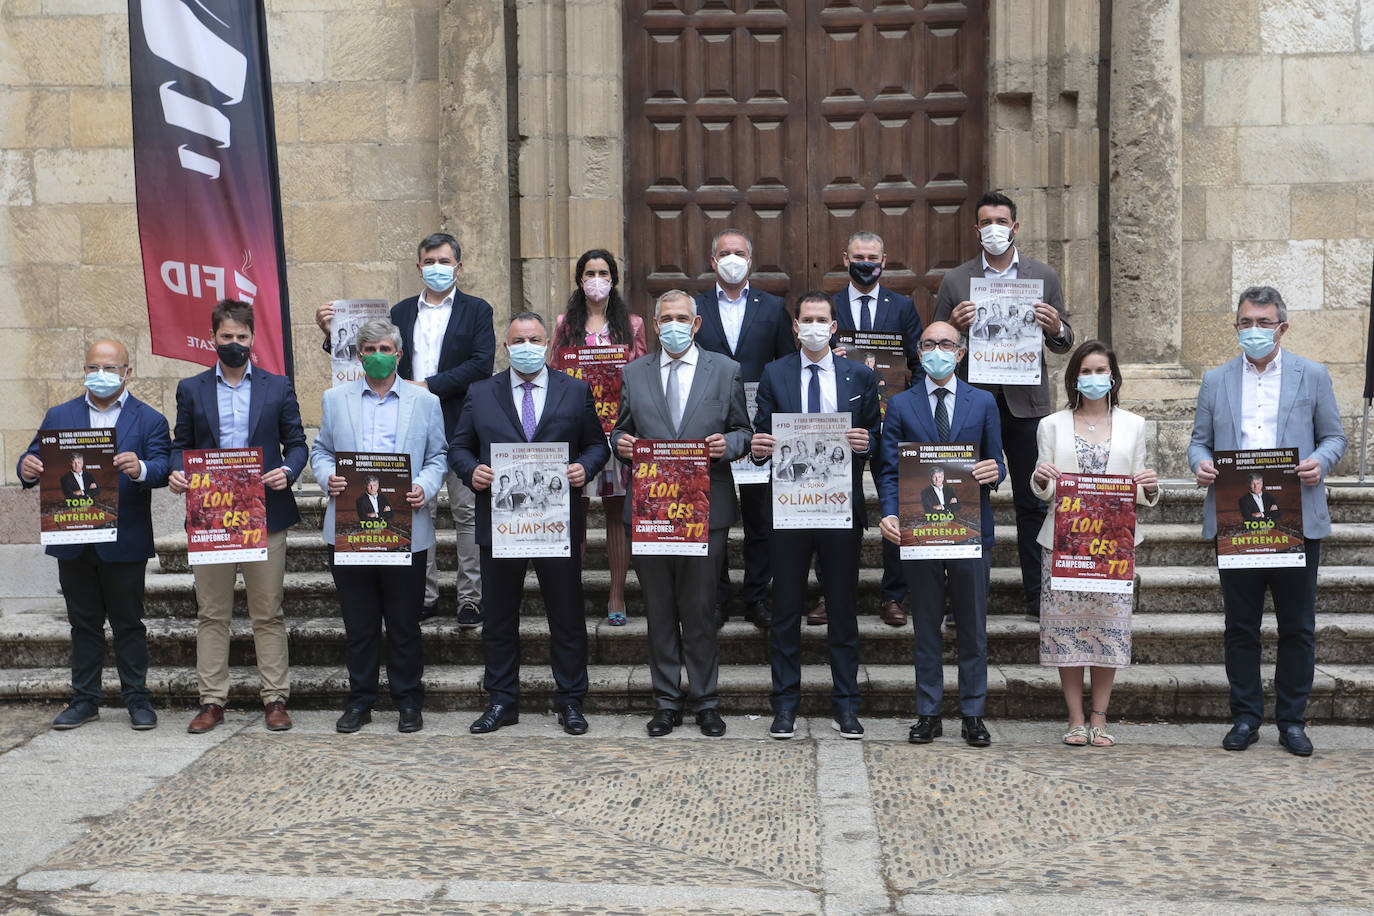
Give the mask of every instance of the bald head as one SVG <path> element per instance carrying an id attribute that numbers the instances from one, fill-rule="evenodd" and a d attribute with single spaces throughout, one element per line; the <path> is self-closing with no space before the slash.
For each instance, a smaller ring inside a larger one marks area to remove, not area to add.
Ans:
<path id="1" fill-rule="evenodd" d="M 921 341 L 931 340 L 937 343 L 944 340 L 950 340 L 962 346 L 963 342 L 961 332 L 952 325 L 946 322 L 933 322 L 924 329 L 921 337 Z"/>
<path id="2" fill-rule="evenodd" d="M 93 400 L 99 405 L 103 407 L 111 403 L 121 395 L 130 372 L 127 348 L 120 342 L 112 339 L 104 338 L 92 343 L 86 352 L 83 373 L 88 376 L 96 372 L 106 376 L 113 375 L 119 379 L 119 386 L 111 391 L 107 390 L 106 379 L 88 380 L 87 385 Z"/>
<path id="3" fill-rule="evenodd" d="M 108 338 L 102 338 L 92 343 L 86 353 L 86 362 L 89 367 L 98 363 L 105 366 L 111 366 L 128 367 L 128 354 L 127 349 L 121 342 Z"/>

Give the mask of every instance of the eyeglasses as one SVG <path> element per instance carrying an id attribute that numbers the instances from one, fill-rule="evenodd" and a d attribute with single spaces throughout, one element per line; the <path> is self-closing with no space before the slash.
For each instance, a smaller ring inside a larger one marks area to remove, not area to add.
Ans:
<path id="1" fill-rule="evenodd" d="M 946 339 L 941 341 L 927 340 L 921 340 L 918 345 L 920 352 L 930 352 L 938 348 L 945 352 L 954 352 L 958 350 L 959 346 L 958 342 Z"/>
<path id="2" fill-rule="evenodd" d="M 83 372 L 90 373 L 100 371 L 113 374 L 117 374 L 124 369 L 127 368 L 127 364 L 119 365 L 103 365 L 87 364 L 83 366 Z"/>
<path id="3" fill-rule="evenodd" d="M 1276 320 L 1264 319 L 1260 320 L 1248 319 L 1242 319 L 1235 322 L 1235 327 L 1240 330 L 1255 328 L 1270 329 L 1275 329 L 1283 323 Z"/>

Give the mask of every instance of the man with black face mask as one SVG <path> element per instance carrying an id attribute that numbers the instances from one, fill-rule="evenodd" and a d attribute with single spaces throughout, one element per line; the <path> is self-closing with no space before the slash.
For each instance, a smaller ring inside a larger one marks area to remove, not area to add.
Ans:
<path id="1" fill-rule="evenodd" d="M 180 495 L 189 488 L 182 461 L 184 449 L 259 448 L 263 449 L 263 483 L 266 489 L 267 560 L 239 564 L 246 587 L 267 728 L 279 732 L 292 726 L 285 707 L 290 694 L 287 637 L 282 607 L 287 529 L 300 519 L 291 487 L 307 462 L 308 450 L 296 396 L 290 379 L 251 365 L 254 319 L 251 304 L 225 299 L 212 310 L 212 338 L 219 359 L 215 366 L 178 384 L 176 395 L 177 413 L 173 436 L 169 488 Z M 188 727 L 190 733 L 208 732 L 222 721 L 229 688 L 230 622 L 234 598 L 236 564 L 200 564 L 193 568 L 198 606 L 197 671 L 201 708 Z"/>

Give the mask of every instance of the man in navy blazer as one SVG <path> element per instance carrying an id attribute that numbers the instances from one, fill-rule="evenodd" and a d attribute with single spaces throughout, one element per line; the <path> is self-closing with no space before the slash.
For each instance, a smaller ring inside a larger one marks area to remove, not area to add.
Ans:
<path id="1" fill-rule="evenodd" d="M 834 303 L 825 293 L 812 291 L 801 296 L 795 308 L 794 326 L 803 350 L 774 361 L 765 368 L 757 396 L 751 452 L 757 463 L 768 459 L 777 443 L 771 427 L 773 413 L 850 413 L 851 422 L 845 436 L 851 451 L 853 524 L 849 529 L 792 529 L 771 531 L 775 615 L 770 633 L 773 721 L 769 734 L 778 739 L 792 738 L 800 697 L 801 665 L 800 627 L 811 555 L 815 551 L 824 574 L 824 594 L 828 611 L 828 642 L 831 668 L 833 726 L 847 739 L 859 739 L 864 733 L 857 716 L 860 699 L 858 680 L 859 650 L 856 601 L 862 532 L 868 525 L 862 479 L 865 461 L 878 458 L 881 418 L 875 373 L 861 364 L 833 354 L 828 343 L 836 328 Z"/>
<path id="2" fill-rule="evenodd" d="M 718 280 L 711 289 L 695 296 L 702 324 L 694 340 L 699 348 L 729 356 L 739 364 L 742 383 L 758 383 L 767 364 L 796 351 L 790 315 L 782 298 L 750 286 L 749 279 L 752 269 L 752 242 L 738 229 L 729 228 L 713 238 L 711 264 Z M 740 513 L 743 524 L 744 579 L 741 594 L 746 608 L 744 618 L 765 629 L 771 625 L 771 615 L 767 602 L 771 580 L 769 538 L 771 525 L 767 484 L 743 484 L 738 486 Z M 716 626 L 721 627 L 730 615 L 729 556 L 722 564 L 716 599 Z"/>
<path id="3" fill-rule="evenodd" d="M 942 733 L 940 714 L 943 692 L 941 623 L 948 594 L 957 636 L 959 701 L 962 718 L 962 737 L 970 746 L 985 747 L 992 741 L 983 719 L 987 689 L 986 612 L 994 525 L 989 493 L 1005 477 L 997 405 L 993 395 L 955 378 L 955 369 L 967 352 L 961 333 L 946 322 L 934 322 L 925 329 L 919 343 L 926 376 L 922 383 L 889 400 L 884 420 L 882 454 L 895 460 L 880 463 L 879 488 L 883 514 L 881 528 L 885 540 L 900 545 L 898 452 L 901 442 L 974 442 L 980 459 L 973 464 L 972 475 L 980 485 L 982 557 L 974 558 L 904 560 L 905 577 L 912 590 L 917 718 L 908 735 L 911 743 L 926 744 Z"/>
<path id="4" fill-rule="evenodd" d="M 568 734 L 584 734 L 588 726 L 580 708 L 588 687 L 587 644 L 580 546 L 585 525 L 581 499 L 582 487 L 599 473 L 611 456 L 588 383 L 546 367 L 547 333 L 541 317 L 529 311 L 511 317 L 505 338 L 512 368 L 473 385 L 448 448 L 451 471 L 477 493 L 477 537 L 481 552 L 482 586 L 486 619 L 481 633 L 485 660 L 484 688 L 489 696 L 489 707 L 469 728 L 474 733 L 487 733 L 518 721 L 520 649 L 519 630 L 520 607 L 529 558 L 494 558 L 492 546 L 492 489 L 491 444 L 528 441 L 567 443 L 571 556 L 533 558 L 550 630 L 550 662 L 556 686 L 555 703 L 560 723 Z"/>
<path id="5" fill-rule="evenodd" d="M 460 245 L 452 235 L 437 231 L 419 241 L 416 268 L 424 285 L 421 293 L 398 302 L 390 311 L 391 322 L 400 328 L 405 342 L 398 370 L 400 376 L 431 391 L 440 398 L 447 437 L 452 437 L 469 386 L 492 375 L 495 347 L 492 307 L 484 300 L 460 291 L 457 284 L 462 267 Z M 474 494 L 451 472 L 446 475 L 450 506 L 456 530 L 458 563 L 457 586 L 458 623 L 466 628 L 482 624 L 479 556 L 475 537 Z M 425 618 L 436 614 L 438 593 L 437 549 L 429 553 L 425 592 Z M 328 352 L 333 310 L 328 302 L 317 309 L 316 321 L 325 334 L 324 349 Z M 432 519 L 437 509 L 437 499 L 428 504 Z"/>
<path id="6" fill-rule="evenodd" d="M 291 487 L 307 462 L 308 448 L 291 379 L 250 365 L 255 322 L 251 304 L 224 299 L 211 312 L 212 336 L 218 359 L 214 367 L 179 383 L 176 391 L 177 413 L 173 434 L 169 489 L 180 494 L 189 489 L 181 454 L 187 449 L 261 447 L 263 454 L 263 482 L 266 492 L 267 560 L 244 563 L 197 564 L 193 569 L 198 607 L 197 672 L 201 708 L 187 729 L 192 733 L 208 732 L 222 720 L 230 684 L 228 661 L 236 566 L 241 568 L 246 589 L 267 728 L 278 732 L 292 726 L 285 707 L 290 693 L 287 636 L 282 606 L 287 529 L 300 519 Z"/>
<path id="7" fill-rule="evenodd" d="M 71 631 L 73 699 L 53 723 L 54 729 L 72 729 L 98 716 L 102 667 L 105 655 L 104 624 L 109 619 L 123 702 L 130 712 L 132 727 L 139 730 L 155 728 L 157 718 L 151 707 L 146 682 L 148 659 L 143 612 L 144 577 L 147 559 L 154 554 L 150 505 L 152 489 L 166 485 L 169 467 L 169 432 L 167 420 L 156 410 L 130 395 L 126 387 L 131 371 L 126 347 L 115 340 L 99 339 L 87 349 L 84 366 L 87 394 L 48 409 L 37 434 L 19 461 L 17 472 L 25 489 L 37 485 L 44 468 L 38 454 L 41 431 L 53 429 L 114 428 L 116 453 L 113 462 L 118 472 L 117 539 L 112 542 L 47 546 L 46 553 L 56 558 Z"/>

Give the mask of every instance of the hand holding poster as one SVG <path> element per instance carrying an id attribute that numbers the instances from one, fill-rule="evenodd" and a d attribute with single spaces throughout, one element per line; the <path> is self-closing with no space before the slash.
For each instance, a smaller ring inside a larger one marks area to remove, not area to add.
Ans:
<path id="1" fill-rule="evenodd" d="M 766 483 L 770 480 L 771 460 L 760 465 L 754 463 L 748 452 L 731 463 L 732 476 L 736 485 Z M 756 411 L 756 399 L 759 382 L 744 382 L 747 414 L 752 421 Z"/>
<path id="2" fill-rule="evenodd" d="M 1307 565 L 1302 522 L 1301 484 L 1296 475 L 1297 450 L 1293 448 L 1214 452 L 1214 465 L 1218 474 L 1214 486 L 1217 527 L 1217 555 L 1219 568 L 1300 567 Z"/>
<path id="3" fill-rule="evenodd" d="M 570 376 L 586 381 L 591 388 L 596 410 L 604 432 L 608 437 L 617 420 L 621 386 L 621 371 L 627 362 L 628 348 L 623 345 L 601 345 L 563 348 L 558 351 L 553 368 L 560 369 Z"/>
<path id="4" fill-rule="evenodd" d="M 566 477 L 569 460 L 567 442 L 493 443 L 490 450 L 490 463 L 494 476 L 492 487 L 492 556 L 498 558 L 543 557 L 567 558 L 571 556 L 570 490 Z"/>
<path id="5" fill-rule="evenodd" d="M 117 540 L 118 472 L 113 463 L 115 452 L 115 431 L 111 429 L 85 429 L 65 430 L 42 430 L 39 441 L 39 459 L 44 467 L 40 476 L 40 543 L 50 545 L 112 542 Z"/>
<path id="6" fill-rule="evenodd" d="M 262 481 L 262 448 L 187 450 L 183 452 L 184 471 L 187 477 L 186 506 L 188 542 L 188 561 L 191 565 L 261 561 L 267 559 L 265 490 Z"/>
<path id="7" fill-rule="evenodd" d="M 705 441 L 641 440 L 635 442 L 633 449 L 632 536 L 632 553 L 639 555 L 707 556 L 709 551 L 710 467 L 709 449 Z"/>
<path id="8" fill-rule="evenodd" d="M 910 386 L 911 374 L 908 365 L 904 334 L 897 332 L 874 332 L 841 330 L 836 337 L 838 346 L 845 349 L 845 357 L 863 364 L 876 373 L 881 413 L 885 416 L 886 404 L 889 398 L 906 390 Z"/>
<path id="9" fill-rule="evenodd" d="M 777 529 L 820 529 L 852 527 L 854 509 L 853 504 L 852 454 L 845 435 L 851 424 L 850 412 L 824 414 L 814 413 L 805 414 L 779 413 L 772 415 L 772 428 L 777 444 L 774 457 L 776 470 L 772 491 L 773 527 Z"/>
<path id="10" fill-rule="evenodd" d="M 412 510 L 406 499 L 412 484 L 409 454 L 369 453 L 341 451 L 337 453 L 335 475 L 345 478 L 345 491 L 335 499 L 335 546 L 334 561 L 336 565 L 388 565 L 409 566 L 412 561 Z"/>
<path id="11" fill-rule="evenodd" d="M 330 330 L 331 358 L 333 375 L 332 386 L 339 386 L 363 377 L 364 373 L 358 358 L 355 341 L 358 329 L 369 320 L 389 316 L 389 304 L 384 300 L 336 300 L 331 303 L 334 310 Z"/>
<path id="12" fill-rule="evenodd" d="M 1134 550 L 1136 519 L 1136 483 L 1131 476 L 1065 474 L 1057 480 L 1054 523 L 1054 544 L 1052 556 L 1051 588 L 1056 591 L 1077 591 L 1131 594 L 1134 580 Z"/>
<path id="13" fill-rule="evenodd" d="M 1034 304 L 1043 300 L 1043 280 L 973 278 L 970 285 L 970 298 L 977 306 L 975 317 L 969 329 L 968 373 L 970 382 L 1014 385 L 1039 385 L 1041 377 L 1042 328 L 1036 323 Z"/>
<path id="14" fill-rule="evenodd" d="M 900 559 L 981 558 L 981 492 L 971 470 L 977 460 L 977 445 L 973 443 L 900 443 L 898 452 L 900 549 Z"/>

